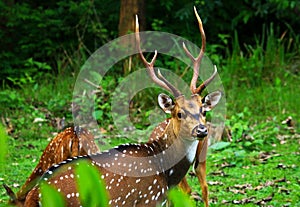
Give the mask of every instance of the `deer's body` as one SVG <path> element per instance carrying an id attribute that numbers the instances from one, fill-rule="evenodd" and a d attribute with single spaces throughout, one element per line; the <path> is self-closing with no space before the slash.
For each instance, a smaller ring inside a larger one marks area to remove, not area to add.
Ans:
<path id="1" fill-rule="evenodd" d="M 130 150 L 137 150 L 137 146 L 133 145 L 125 145 L 97 155 L 80 157 L 66 162 L 65 164 L 50 168 L 43 179 L 46 180 L 50 184 L 55 184 L 55 187 L 63 194 L 67 204 L 67 206 L 80 206 L 79 193 L 76 184 L 76 178 L 75 169 L 77 161 L 85 160 L 97 166 L 107 187 L 106 188 L 108 192 L 110 201 L 109 202 L 111 206 L 145 206 L 146 203 L 151 206 L 155 206 L 154 202 L 156 203 L 158 199 L 162 199 L 163 193 L 168 189 L 164 189 L 166 183 L 160 176 L 160 174 L 157 175 L 147 176 L 148 179 L 142 179 L 146 177 L 136 177 L 124 176 L 125 172 L 122 174 L 114 173 L 104 167 L 100 167 L 106 165 L 105 160 L 114 155 L 118 160 L 107 165 L 114 165 L 118 168 L 132 167 L 132 170 L 144 170 L 154 169 L 154 166 L 149 166 L 148 163 L 142 163 L 127 164 L 126 156 L 134 156 L 129 154 Z M 38 188 L 34 188 L 28 195 L 28 198 L 24 205 L 30 207 L 39 206 L 39 193 Z M 149 187 L 149 189 L 145 187 L 141 188 L 142 184 L 144 186 L 151 186 L 158 189 L 163 186 L 160 190 L 160 193 L 156 192 L 155 196 L 155 200 L 148 199 L 145 195 L 153 193 Z M 148 154 L 145 147 L 141 145 L 139 148 L 140 152 L 146 156 Z M 68 170 L 61 173 L 56 173 L 57 168 L 64 168 Z M 129 153 L 121 153 L 125 150 Z M 46 178 L 53 174 L 50 178 Z M 119 161 L 121 164 L 117 165 Z"/>
<path id="2" fill-rule="evenodd" d="M 111 206 L 156 206 L 157 202 L 161 202 L 165 197 L 166 192 L 170 187 L 178 184 L 185 175 L 194 160 L 197 149 L 198 143 L 197 133 L 186 135 L 186 131 L 176 124 L 179 124 L 180 120 L 177 116 L 179 106 L 174 106 L 174 112 L 175 117 L 170 120 L 163 133 L 160 137 L 145 144 L 132 144 L 122 145 L 105 152 L 93 155 L 69 159 L 61 164 L 51 167 L 44 176 L 43 179 L 50 184 L 55 186 L 65 196 L 68 206 L 80 206 L 78 189 L 76 187 L 76 181 L 74 167 L 81 160 L 87 160 L 98 168 L 106 184 L 106 188 L 108 192 Z M 38 206 L 39 193 L 38 188 L 34 188 L 29 194 L 24 206 Z M 187 131 L 192 131 L 198 124 L 199 120 L 193 120 L 194 124 L 187 123 L 190 129 Z M 180 101 L 185 105 L 191 105 L 196 100 L 190 101 L 186 101 L 183 97 L 179 97 Z M 199 111 L 201 107 L 196 105 L 195 111 Z M 184 106 L 181 106 L 179 110 L 183 110 Z M 174 158 L 178 160 L 172 164 Z"/>

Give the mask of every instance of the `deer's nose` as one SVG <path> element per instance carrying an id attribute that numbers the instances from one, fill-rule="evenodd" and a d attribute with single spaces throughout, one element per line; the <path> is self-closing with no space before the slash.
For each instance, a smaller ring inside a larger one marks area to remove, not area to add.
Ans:
<path id="1" fill-rule="evenodd" d="M 207 136 L 208 132 L 207 127 L 205 125 L 199 124 L 199 125 L 195 127 L 193 131 L 194 131 L 194 135 L 195 133 L 198 138 L 203 138 Z"/>

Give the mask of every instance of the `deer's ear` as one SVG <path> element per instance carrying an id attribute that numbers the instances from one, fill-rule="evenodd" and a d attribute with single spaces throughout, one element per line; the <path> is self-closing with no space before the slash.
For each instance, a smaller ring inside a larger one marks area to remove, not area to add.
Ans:
<path id="1" fill-rule="evenodd" d="M 161 93 L 163 94 L 159 94 L 158 99 L 159 106 L 166 112 L 164 113 L 171 113 L 171 112 L 175 105 L 172 99 L 172 97 L 171 99 L 168 95 Z"/>
<path id="2" fill-rule="evenodd" d="M 217 105 L 221 98 L 222 94 L 220 91 L 217 91 L 210 93 L 207 95 L 202 99 L 203 107 L 204 111 L 209 111 L 215 107 Z"/>

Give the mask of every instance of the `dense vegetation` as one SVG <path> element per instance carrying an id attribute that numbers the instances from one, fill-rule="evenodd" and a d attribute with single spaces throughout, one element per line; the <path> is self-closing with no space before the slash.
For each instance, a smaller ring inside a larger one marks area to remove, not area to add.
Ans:
<path id="1" fill-rule="evenodd" d="M 212 147 L 208 159 L 208 179 L 211 192 L 212 206 L 243 204 L 247 206 L 263 205 L 280 206 L 300 206 L 299 126 L 300 118 L 299 111 L 300 87 L 300 5 L 298 1 L 279 0 L 207 1 L 158 1 L 146 2 L 146 29 L 172 33 L 182 36 L 199 45 L 201 40 L 195 22 L 192 6 L 196 5 L 203 20 L 207 38 L 207 55 L 218 68 L 226 92 L 227 112 L 227 127 L 231 130 L 232 140 L 223 140 Z M 6 0 L 0 2 L 1 47 L 0 58 L 0 115 L 3 128 L 0 123 L 0 181 L 13 186 L 15 191 L 20 187 L 34 167 L 48 141 L 60 130 L 62 121 L 64 126 L 72 124 L 71 102 L 73 86 L 81 66 L 94 51 L 118 35 L 119 1 L 86 0 L 78 2 L 74 1 L 48 1 L 43 2 L 27 1 L 15 2 Z M 101 130 L 106 137 L 121 133 L 114 130 L 111 114 L 110 98 L 120 79 L 127 75 L 123 70 L 124 64 L 120 63 L 110 71 L 101 83 L 101 87 L 98 92 L 99 96 L 96 117 L 99 121 Z M 151 130 L 149 117 L 153 109 L 148 101 L 157 95 L 158 91 L 149 89 L 138 94 L 133 103 L 132 116 L 137 128 L 141 128 Z M 178 74 L 184 74 L 184 69 L 179 63 L 170 61 L 166 56 L 163 63 Z M 109 146 L 130 141 L 126 138 L 120 139 L 103 139 Z M 197 179 L 190 175 L 189 180 L 194 190 L 200 192 Z M 2 188 L 0 194 L 0 206 L 8 200 Z M 292 116 L 292 124 L 288 126 L 281 122 Z M 133 70 L 138 67 L 138 61 L 133 61 Z M 10 136 L 5 136 L 5 129 Z M 198 201 L 197 206 L 203 205 Z M 177 195 L 175 190 L 172 194 Z"/>

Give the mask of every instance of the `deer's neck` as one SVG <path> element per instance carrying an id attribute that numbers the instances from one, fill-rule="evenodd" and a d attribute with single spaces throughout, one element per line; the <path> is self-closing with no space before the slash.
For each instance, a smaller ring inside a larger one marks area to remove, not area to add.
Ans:
<path id="1" fill-rule="evenodd" d="M 187 135 L 183 134 L 175 135 L 174 128 L 172 120 L 170 120 L 164 131 L 161 136 L 157 137 L 156 139 L 151 141 L 146 144 L 151 145 L 155 145 L 155 149 L 157 150 L 156 155 L 158 152 L 162 161 L 161 164 L 163 171 L 167 178 L 169 186 L 177 185 L 180 181 L 186 174 L 190 166 L 193 162 L 196 154 L 197 147 L 199 140 L 193 139 Z"/>
<path id="2" fill-rule="evenodd" d="M 194 160 L 197 148 L 198 142 L 200 142 L 196 139 L 194 139 L 189 135 L 187 135 L 183 133 L 179 133 L 179 135 L 175 135 L 174 128 L 172 120 L 168 120 L 165 129 L 162 133 L 162 134 L 156 137 L 156 139 L 152 139 L 146 144 L 151 145 L 155 145 L 155 148 L 160 152 L 166 151 L 171 149 L 176 150 L 176 152 L 180 153 L 180 157 L 181 155 L 183 159 L 183 155 L 187 159 L 189 163 L 192 163 Z"/>

